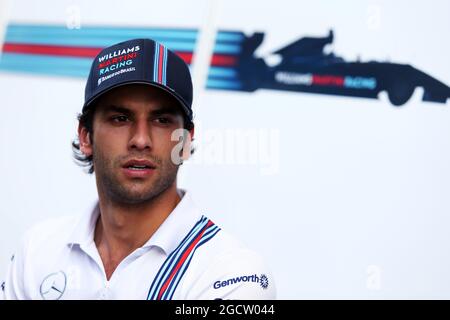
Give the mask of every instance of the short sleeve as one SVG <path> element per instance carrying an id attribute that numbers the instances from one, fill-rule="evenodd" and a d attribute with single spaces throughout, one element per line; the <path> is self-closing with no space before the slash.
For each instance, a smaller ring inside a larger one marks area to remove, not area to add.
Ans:
<path id="1" fill-rule="evenodd" d="M 276 291 L 275 282 L 271 272 L 259 255 L 249 250 L 241 250 L 237 253 L 230 253 L 215 259 L 194 283 L 188 293 L 186 299 L 199 300 L 214 300 L 218 299 L 229 300 L 271 300 L 276 299 Z"/>

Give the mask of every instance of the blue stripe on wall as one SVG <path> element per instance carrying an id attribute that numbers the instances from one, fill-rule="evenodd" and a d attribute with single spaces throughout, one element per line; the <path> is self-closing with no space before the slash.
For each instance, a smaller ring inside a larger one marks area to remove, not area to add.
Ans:
<path id="1" fill-rule="evenodd" d="M 20 36 L 20 35 L 39 36 L 45 35 L 51 38 L 58 37 L 67 37 L 76 36 L 88 38 L 114 37 L 123 37 L 127 38 L 132 37 L 145 37 L 177 39 L 177 40 L 195 42 L 197 37 L 198 32 L 195 30 L 153 28 L 99 27 L 89 26 L 78 29 L 69 29 L 62 25 L 24 25 L 10 24 L 7 29 L 6 38 Z"/>
<path id="2" fill-rule="evenodd" d="M 218 79 L 208 78 L 206 86 L 208 88 L 215 89 L 213 88 L 220 89 L 240 89 L 242 86 L 240 82 L 236 81 L 230 81 Z"/>
<path id="3" fill-rule="evenodd" d="M 132 37 L 138 38 L 147 37 L 158 39 L 176 39 L 180 41 L 188 41 L 195 42 L 198 35 L 198 30 L 194 29 L 146 28 L 114 27 L 89 26 L 78 29 L 69 29 L 61 25 L 40 25 L 18 24 L 9 24 L 7 29 L 6 38 L 13 37 L 20 35 L 47 35 L 51 37 L 64 37 L 78 35 L 85 37 L 123 37 L 127 38 Z M 244 38 L 243 33 L 238 31 L 219 31 L 216 37 L 216 41 L 221 42 L 241 42 Z"/>
<path id="4" fill-rule="evenodd" d="M 228 78 L 235 78 L 239 75 L 238 74 L 236 70 L 231 68 L 217 67 L 210 67 L 209 70 L 209 76 L 215 77 Z"/>
<path id="5" fill-rule="evenodd" d="M 11 54 L 5 53 L 1 55 L 0 62 L 0 70 L 19 72 L 25 72 L 47 74 L 81 77 L 87 77 L 93 59 L 87 58 L 59 57 L 38 55 L 16 54 Z"/>

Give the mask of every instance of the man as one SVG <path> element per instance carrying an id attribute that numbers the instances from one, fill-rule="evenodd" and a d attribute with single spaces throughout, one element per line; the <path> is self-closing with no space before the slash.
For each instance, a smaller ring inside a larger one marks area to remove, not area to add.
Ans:
<path id="1" fill-rule="evenodd" d="M 190 138 L 194 133 L 192 110 L 192 85 L 189 70 L 183 60 L 162 45 L 149 39 L 136 39 L 117 44 L 102 50 L 93 62 L 86 86 L 84 107 L 79 117 L 78 138 L 73 144 L 76 159 L 88 167 L 90 173 L 95 173 L 98 195 L 98 201 L 90 212 L 80 218 L 63 218 L 43 223 L 33 228 L 26 234 L 20 251 L 13 257 L 3 290 L 5 299 L 275 299 L 274 280 L 258 255 L 245 248 L 235 239 L 217 226 L 195 207 L 188 192 L 177 188 L 176 180 L 178 168 L 190 153 Z"/>

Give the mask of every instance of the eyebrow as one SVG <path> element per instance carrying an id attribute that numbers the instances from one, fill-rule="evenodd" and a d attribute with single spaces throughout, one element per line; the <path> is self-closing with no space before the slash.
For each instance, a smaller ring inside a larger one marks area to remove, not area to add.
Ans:
<path id="1" fill-rule="evenodd" d="M 134 112 L 128 108 L 123 106 L 117 105 L 108 105 L 101 109 L 103 109 L 103 113 L 115 112 L 122 113 L 128 115 L 132 115 Z M 168 114 L 175 115 L 182 114 L 180 110 L 174 107 L 163 106 L 155 110 L 152 110 L 151 113 L 154 116 L 162 115 L 164 114 Z"/>
<path id="2" fill-rule="evenodd" d="M 121 106 L 113 105 L 105 105 L 101 107 L 103 113 L 117 112 L 119 113 L 128 114 L 126 115 L 132 114 L 132 111 L 129 109 Z"/>

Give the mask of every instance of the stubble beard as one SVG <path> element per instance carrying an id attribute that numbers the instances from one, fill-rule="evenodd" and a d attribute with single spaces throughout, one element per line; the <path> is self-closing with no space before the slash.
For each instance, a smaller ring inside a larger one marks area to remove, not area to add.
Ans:
<path id="1" fill-rule="evenodd" d="M 165 191 L 175 182 L 178 170 L 178 166 L 172 163 L 170 159 L 165 160 L 157 158 L 153 156 L 145 158 L 155 163 L 157 167 L 153 174 L 156 176 L 145 179 L 133 179 L 127 178 L 124 182 L 120 179 L 122 167 L 121 166 L 125 159 L 129 159 L 130 155 L 110 159 L 94 146 L 93 161 L 97 182 L 97 188 L 102 190 L 107 197 L 113 202 L 124 205 L 133 205 L 142 204 L 153 200 Z M 150 184 L 148 179 L 154 180 Z M 144 158 L 141 154 L 138 158 Z"/>

